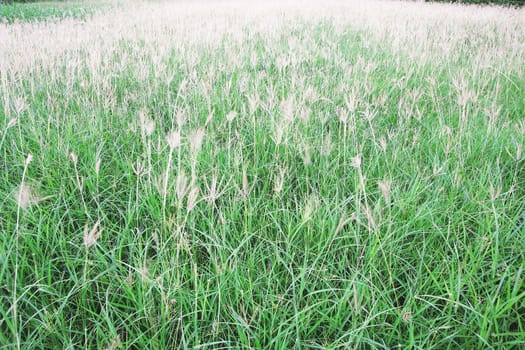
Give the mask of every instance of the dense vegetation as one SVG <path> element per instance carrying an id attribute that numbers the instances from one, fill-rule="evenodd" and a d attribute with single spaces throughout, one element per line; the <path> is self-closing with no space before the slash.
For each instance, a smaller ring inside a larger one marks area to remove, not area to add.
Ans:
<path id="1" fill-rule="evenodd" d="M 97 11 L 108 6 L 110 4 L 103 4 L 99 2 L 56 2 L 33 2 L 29 3 L 11 2 L 5 2 L 0 4 L 0 22 L 5 22 L 10 23 L 17 22 L 51 20 L 53 19 L 58 20 L 66 18 L 76 18 L 85 19 L 92 15 Z"/>
<path id="2" fill-rule="evenodd" d="M 412 2 L 317 2 L 201 3 L 185 2 L 127 2 L 127 7 L 85 18 L 0 24 L 0 349 L 170 349 L 179 348 L 350 349 L 517 349 L 525 347 L 525 99 L 525 19 L 516 8 L 429 5 Z"/>

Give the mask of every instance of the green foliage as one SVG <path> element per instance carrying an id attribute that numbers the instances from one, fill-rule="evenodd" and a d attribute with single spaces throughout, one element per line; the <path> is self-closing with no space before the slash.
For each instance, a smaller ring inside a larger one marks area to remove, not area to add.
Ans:
<path id="1" fill-rule="evenodd" d="M 0 4 L 0 22 L 12 23 L 16 21 L 40 21 L 48 19 L 75 18 L 86 18 L 93 14 L 98 9 L 101 7 L 100 5 L 88 4 L 77 2 L 51 2 L 39 3 L 28 1 L 23 2 L 11 2 L 3 4 Z"/>
<path id="2" fill-rule="evenodd" d="M 273 8 L 252 22 L 232 11 L 197 12 L 156 4 L 139 13 L 134 8 L 112 16 L 95 17 L 73 29 L 55 22 L 2 27 L 21 41 L 6 40 L 0 58 L 9 57 L 0 67 L 0 349 L 25 349 L 519 349 L 525 347 L 525 157 L 523 37 L 509 34 L 514 18 L 484 17 L 481 9 L 473 9 L 476 20 L 452 16 L 418 18 L 402 16 L 405 7 L 385 1 L 379 6 L 401 6 L 385 21 L 358 22 L 379 15 L 376 7 L 355 13 L 347 9 L 332 22 L 315 15 L 306 19 L 297 8 L 283 17 Z M 182 134 L 181 144 L 165 137 L 176 129 Z M 201 147 L 196 148 L 195 130 L 205 129 Z M 462 38 L 447 36 L 456 28 L 469 31 Z M 59 44 L 68 33 L 67 47 Z"/>

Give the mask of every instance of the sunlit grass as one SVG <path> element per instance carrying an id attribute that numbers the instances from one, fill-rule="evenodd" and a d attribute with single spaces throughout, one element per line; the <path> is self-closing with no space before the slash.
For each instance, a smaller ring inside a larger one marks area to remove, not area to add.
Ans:
<path id="1" fill-rule="evenodd" d="M 89 19 L 0 25 L 0 263 L 0 343 L 3 348 L 282 348 L 518 348 L 524 345 L 525 172 L 523 146 L 525 139 L 525 20 L 520 10 L 393 2 L 360 2 L 245 4 L 231 2 L 130 4 L 116 12 L 98 14 Z"/>
<path id="2" fill-rule="evenodd" d="M 59 20 L 65 18 L 71 18 L 84 19 L 88 18 L 96 12 L 109 7 L 110 2 L 94 1 L 87 2 L 77 1 L 49 1 L 45 2 L 24 3 L 10 2 L 0 3 L 0 22 L 8 23 L 19 22 L 31 22 L 47 20 Z"/>

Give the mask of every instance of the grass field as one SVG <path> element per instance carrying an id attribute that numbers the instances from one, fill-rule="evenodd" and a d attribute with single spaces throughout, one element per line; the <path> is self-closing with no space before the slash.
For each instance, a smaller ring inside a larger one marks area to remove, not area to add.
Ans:
<path id="1" fill-rule="evenodd" d="M 328 1 L 316 2 L 121 2 L 115 10 L 97 11 L 86 17 L 69 16 L 28 22 L 4 20 L 0 32 L 0 349 L 171 349 L 175 348 L 334 349 L 520 349 L 525 345 L 525 11 L 517 9 L 385 1 Z"/>
<path id="2" fill-rule="evenodd" d="M 102 0 L 88 1 L 75 0 L 77 1 L 67 1 L 59 2 L 54 1 L 31 3 L 10 3 L 0 4 L 0 22 L 8 23 L 23 22 L 30 22 L 60 20 L 66 18 L 88 19 L 92 15 L 98 11 L 109 8 L 110 2 L 103 2 Z"/>

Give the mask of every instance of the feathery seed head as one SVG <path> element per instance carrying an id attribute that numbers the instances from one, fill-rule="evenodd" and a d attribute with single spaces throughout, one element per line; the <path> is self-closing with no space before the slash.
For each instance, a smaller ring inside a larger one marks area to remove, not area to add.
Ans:
<path id="1" fill-rule="evenodd" d="M 187 190 L 187 177 L 183 170 L 177 176 L 176 182 L 176 186 L 175 190 L 177 199 L 179 203 L 183 203 L 182 202 Z"/>
<path id="2" fill-rule="evenodd" d="M 285 176 L 287 171 L 287 169 L 286 167 L 282 167 L 279 172 L 279 174 L 274 175 L 274 187 L 273 189 L 276 194 L 278 194 L 282 192 L 284 185 Z"/>
<path id="3" fill-rule="evenodd" d="M 310 195 L 306 200 L 306 202 L 304 206 L 302 214 L 302 218 L 303 222 L 306 222 L 310 220 L 313 215 L 317 210 L 319 206 L 320 202 L 319 198 L 315 195 Z"/>
<path id="4" fill-rule="evenodd" d="M 24 182 L 15 190 L 13 194 L 13 198 L 17 203 L 20 208 L 26 209 L 33 205 L 38 203 L 40 200 L 36 194 L 32 186 Z"/>
<path id="5" fill-rule="evenodd" d="M 229 112 L 226 116 L 227 121 L 230 123 L 237 117 L 238 113 L 236 111 L 233 111 Z"/>
<path id="6" fill-rule="evenodd" d="M 348 121 L 348 113 L 342 108 L 337 108 L 336 113 L 339 119 L 339 120 L 342 124 L 346 124 Z"/>
<path id="7" fill-rule="evenodd" d="M 155 122 L 147 117 L 146 112 L 143 110 L 139 112 L 139 121 L 141 129 L 145 136 L 151 136 L 154 131 L 155 127 Z"/>
<path id="8" fill-rule="evenodd" d="M 281 102 L 280 107 L 281 114 L 284 120 L 289 123 L 293 122 L 294 118 L 295 100 L 294 102 L 293 96 L 291 96 Z"/>
<path id="9" fill-rule="evenodd" d="M 390 180 L 383 180 L 377 182 L 378 187 L 381 192 L 384 199 L 385 199 L 386 203 L 390 203 L 390 197 L 391 185 L 392 181 Z"/>
<path id="10" fill-rule="evenodd" d="M 200 149 L 202 145 L 205 134 L 205 131 L 203 127 L 202 127 L 193 131 L 189 134 L 188 138 L 190 142 L 191 149 L 194 154 L 198 152 Z"/>
<path id="11" fill-rule="evenodd" d="M 351 163 L 350 165 L 355 168 L 360 169 L 361 167 L 361 158 L 360 156 L 356 156 L 351 158 Z"/>
<path id="12" fill-rule="evenodd" d="M 102 232 L 102 229 L 99 229 L 100 221 L 99 219 L 95 224 L 91 230 L 89 230 L 89 228 L 88 224 L 85 225 L 84 230 L 84 236 L 83 241 L 86 248 L 89 248 L 95 244 L 99 238 Z"/>
<path id="13" fill-rule="evenodd" d="M 170 131 L 166 136 L 166 140 L 168 144 L 171 151 L 180 146 L 181 142 L 181 138 L 180 133 L 177 129 L 177 131 Z"/>
<path id="14" fill-rule="evenodd" d="M 78 163 L 78 159 L 77 155 L 73 152 L 71 152 L 70 155 L 70 157 L 75 167 L 76 167 L 77 163 Z"/>
<path id="15" fill-rule="evenodd" d="M 96 176 L 98 176 L 100 171 L 101 161 L 102 161 L 101 158 L 98 158 L 96 163 L 95 166 L 95 172 Z"/>
<path id="16" fill-rule="evenodd" d="M 28 154 L 25 161 L 25 165 L 28 166 L 31 162 L 33 159 L 33 155 L 30 153 L 28 153 Z"/>
<path id="17" fill-rule="evenodd" d="M 16 118 L 14 118 L 10 120 L 7 125 L 7 128 L 11 128 L 12 127 L 16 124 L 18 119 Z"/>
<path id="18" fill-rule="evenodd" d="M 196 205 L 197 204 L 197 200 L 200 190 L 199 186 L 197 185 L 193 185 L 188 194 L 187 201 L 187 211 L 188 213 L 191 212 Z"/>

